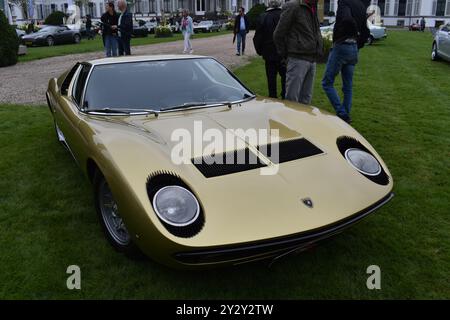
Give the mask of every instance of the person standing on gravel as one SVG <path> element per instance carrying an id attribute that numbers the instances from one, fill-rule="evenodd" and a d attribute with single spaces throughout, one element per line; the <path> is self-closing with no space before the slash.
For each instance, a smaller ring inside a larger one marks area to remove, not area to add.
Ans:
<path id="1" fill-rule="evenodd" d="M 240 9 L 239 7 L 239 14 L 236 16 L 234 26 L 234 37 L 237 37 L 237 50 L 236 55 L 239 56 L 244 54 L 245 52 L 246 40 L 246 36 L 249 31 L 249 20 L 247 16 L 245 14 L 245 10 L 242 6 Z M 242 47 L 242 52 L 241 50 Z"/>
<path id="2" fill-rule="evenodd" d="M 106 12 L 101 16 L 102 30 L 102 36 L 105 49 L 105 54 L 107 57 L 116 56 L 118 55 L 118 50 L 117 29 L 116 29 L 118 22 L 118 16 L 115 10 L 114 3 L 109 1 L 106 5 Z"/>
<path id="3" fill-rule="evenodd" d="M 183 35 L 184 41 L 184 48 L 183 52 L 184 54 L 188 53 L 192 54 L 193 52 L 192 44 L 191 43 L 190 38 L 193 33 L 193 21 L 189 14 L 189 10 L 187 9 L 183 9 L 182 15 L 183 15 L 181 22 L 181 30 Z"/>

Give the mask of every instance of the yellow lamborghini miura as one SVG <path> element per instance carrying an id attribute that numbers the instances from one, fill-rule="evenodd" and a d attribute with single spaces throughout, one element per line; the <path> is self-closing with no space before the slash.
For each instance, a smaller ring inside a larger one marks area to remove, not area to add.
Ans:
<path id="1" fill-rule="evenodd" d="M 96 209 L 107 238 L 116 249 L 128 255 L 145 254 L 160 262 L 173 267 L 195 268 L 242 263 L 281 256 L 303 250 L 357 222 L 392 199 L 393 180 L 384 162 L 368 142 L 349 125 L 338 118 L 317 108 L 286 101 L 257 97 L 228 70 L 213 58 L 197 56 L 138 56 L 121 58 L 109 58 L 79 63 L 59 77 L 50 80 L 46 96 L 53 119 L 58 140 L 64 144 L 93 185 Z M 236 140 L 237 144 L 215 143 L 213 147 L 200 147 L 221 136 Z M 264 133 L 272 138 L 268 141 L 248 139 L 252 132 Z M 183 134 L 193 140 L 181 143 Z"/>

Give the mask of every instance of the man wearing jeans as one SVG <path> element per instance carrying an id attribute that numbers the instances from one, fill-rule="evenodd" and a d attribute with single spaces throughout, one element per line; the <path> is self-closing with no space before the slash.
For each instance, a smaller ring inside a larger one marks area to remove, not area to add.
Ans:
<path id="1" fill-rule="evenodd" d="M 237 38 L 237 50 L 236 54 L 237 56 L 241 55 L 241 51 L 243 55 L 245 51 L 246 39 L 246 35 L 249 31 L 249 22 L 248 18 L 245 14 L 245 10 L 242 6 L 240 9 L 239 7 L 239 14 L 236 16 L 235 21 L 234 30 L 234 34 Z M 241 49 L 241 45 L 242 47 L 242 52 Z"/>
<path id="2" fill-rule="evenodd" d="M 118 35 L 119 33 L 118 42 L 119 56 L 127 55 L 131 55 L 130 43 L 133 30 L 132 14 L 128 11 L 127 6 L 127 2 L 124 0 L 118 0 L 118 7 L 121 13 L 118 19 Z"/>
<path id="3" fill-rule="evenodd" d="M 330 102 L 333 106 L 338 117 L 351 124 L 350 112 L 352 103 L 352 93 L 353 75 L 355 67 L 358 61 L 358 50 L 363 47 L 369 36 L 370 32 L 367 27 L 367 5 L 364 0 L 339 0 L 333 36 L 333 47 L 330 53 L 322 82 L 322 86 Z M 341 73 L 343 85 L 342 89 L 344 97 L 342 102 L 334 86 L 336 76 Z"/>
<path id="4" fill-rule="evenodd" d="M 305 104 L 310 104 L 312 99 L 313 87 L 316 68 L 316 61 L 323 53 L 323 43 L 317 13 L 317 0 L 294 0 L 284 4 L 279 23 L 275 30 L 273 39 L 278 52 L 282 58 L 287 58 L 286 89 L 286 99 L 299 102 Z"/>

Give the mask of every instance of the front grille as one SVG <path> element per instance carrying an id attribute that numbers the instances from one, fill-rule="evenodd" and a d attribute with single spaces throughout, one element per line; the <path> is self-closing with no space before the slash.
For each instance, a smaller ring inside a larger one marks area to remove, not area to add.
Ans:
<path id="1" fill-rule="evenodd" d="M 211 155 L 212 156 L 204 156 L 191 159 L 192 162 L 197 169 L 207 178 L 221 176 L 260 168 L 266 166 L 257 156 L 256 154 L 252 152 L 247 148 L 243 149 L 237 150 Z"/>
<path id="2" fill-rule="evenodd" d="M 267 157 L 274 163 L 277 164 L 304 158 L 323 153 L 323 151 L 304 138 L 292 140 L 287 140 L 262 146 L 258 146 L 258 150 Z M 277 160 L 276 153 L 277 148 L 278 150 L 278 158 Z"/>

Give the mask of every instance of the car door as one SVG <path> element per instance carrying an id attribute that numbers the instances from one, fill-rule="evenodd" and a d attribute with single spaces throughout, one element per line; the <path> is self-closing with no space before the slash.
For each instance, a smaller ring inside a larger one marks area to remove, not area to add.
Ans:
<path id="1" fill-rule="evenodd" d="M 450 59 L 450 24 L 447 24 L 446 26 L 441 29 L 439 36 L 439 48 L 441 52 L 439 53 L 445 56 L 449 59 Z"/>
<path id="2" fill-rule="evenodd" d="M 71 43 L 73 40 L 73 30 L 72 30 L 66 26 L 65 26 L 63 27 L 62 28 L 62 33 L 63 43 Z"/>
<path id="3" fill-rule="evenodd" d="M 82 152 L 85 144 L 84 139 L 79 129 L 79 124 L 81 120 L 81 105 L 82 97 L 88 76 L 92 66 L 87 63 L 83 63 L 78 66 L 67 92 L 62 94 L 58 104 L 59 108 L 55 115 L 57 123 L 64 136 L 66 142 L 73 156 L 77 160 Z"/>

